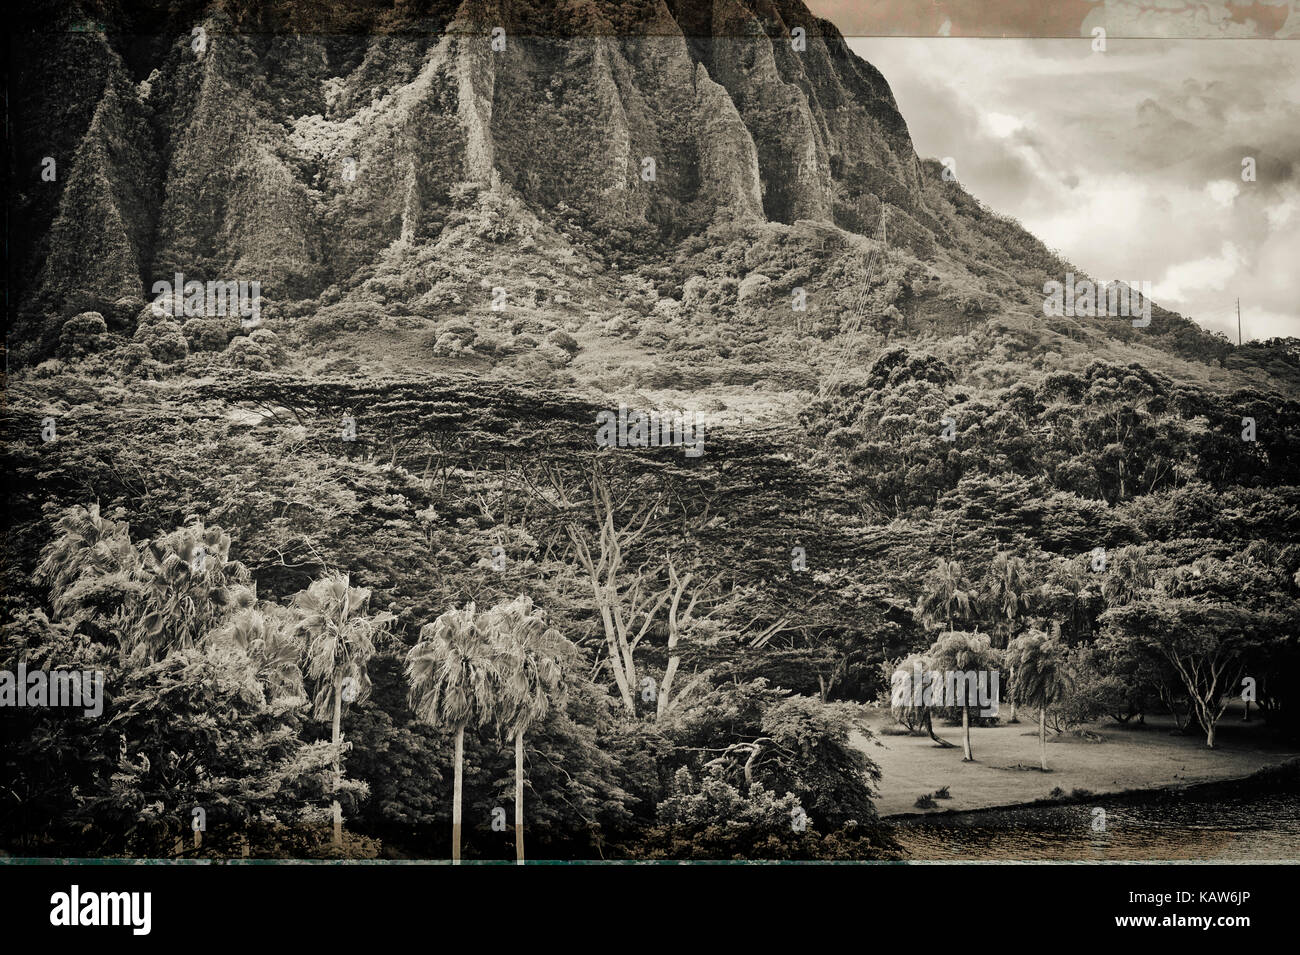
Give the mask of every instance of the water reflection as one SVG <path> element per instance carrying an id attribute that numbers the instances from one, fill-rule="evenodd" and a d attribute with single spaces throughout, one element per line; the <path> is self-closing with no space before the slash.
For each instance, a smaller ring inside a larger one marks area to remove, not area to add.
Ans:
<path id="1" fill-rule="evenodd" d="M 1248 797 L 1221 797 L 1211 800 L 1164 794 L 1142 803 L 1097 800 L 1094 804 L 983 811 L 903 821 L 894 832 L 913 860 L 1211 860 L 1226 861 L 1300 859 L 1300 793 L 1271 793 Z M 1104 809 L 1104 829 L 1096 831 L 1096 808 Z"/>

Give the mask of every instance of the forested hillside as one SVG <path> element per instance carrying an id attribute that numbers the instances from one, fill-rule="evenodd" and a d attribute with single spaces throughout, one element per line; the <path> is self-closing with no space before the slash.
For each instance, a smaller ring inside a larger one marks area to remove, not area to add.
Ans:
<path id="1" fill-rule="evenodd" d="M 1073 266 L 916 156 L 885 80 L 797 1 L 487 3 L 338 4 L 325 24 L 311 5 L 195 2 L 156 10 L 62 4 L 15 66 L 13 165 L 25 175 L 14 203 L 12 318 L 3 416 L 6 530 L 0 545 L 1 666 L 102 672 L 103 713 L 6 707 L 0 847 L 15 855 L 447 857 L 509 858 L 526 830 L 533 858 L 891 858 L 901 851 L 876 813 L 868 715 L 890 705 L 889 674 L 905 660 L 939 661 L 957 642 L 996 667 L 1060 730 L 1163 713 L 1213 746 L 1216 721 L 1249 679 L 1253 706 L 1278 740 L 1297 741 L 1300 592 L 1300 355 L 1294 339 L 1236 346 L 1157 306 L 1146 328 L 1117 317 L 1046 318 L 1042 286 Z M 598 446 L 597 416 L 623 407 L 699 416 L 704 448 Z M 183 289 L 151 291 L 179 271 L 189 280 L 260 282 L 255 313 L 192 314 Z M 898 713 L 906 732 L 965 714 Z M 1038 669 L 1062 674 L 1059 692 L 1034 693 Z"/>

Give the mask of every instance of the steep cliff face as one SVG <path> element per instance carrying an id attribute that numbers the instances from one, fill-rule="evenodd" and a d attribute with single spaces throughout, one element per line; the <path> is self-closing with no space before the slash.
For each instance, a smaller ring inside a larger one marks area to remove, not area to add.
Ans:
<path id="1" fill-rule="evenodd" d="M 40 289 L 48 306 L 61 300 L 74 311 L 95 307 L 117 326 L 127 322 L 142 303 L 140 276 L 148 261 L 149 242 L 157 200 L 154 166 L 147 128 L 133 87 L 124 78 L 119 68 L 112 69 L 86 130 L 67 168 L 67 185 L 61 193 L 42 268 Z"/>
<path id="2" fill-rule="evenodd" d="M 44 317 L 96 308 L 118 327 L 132 319 L 142 303 L 140 273 L 148 264 L 159 178 L 147 116 L 123 61 L 107 38 L 80 14 L 46 7 L 33 7 L 32 16 L 43 15 L 50 27 L 37 31 L 16 31 L 12 49 L 16 54 L 10 75 L 10 157 L 13 189 L 9 197 L 8 249 L 10 301 L 23 301 L 29 314 L 37 318 L 16 328 L 42 349 L 51 341 Z"/>
<path id="3" fill-rule="evenodd" d="M 136 12 L 116 4 L 76 8 L 40 41 L 67 59 L 75 49 L 88 61 L 80 81 L 41 89 L 38 75 L 24 81 L 39 101 L 19 121 L 59 127 L 17 156 L 18 168 L 30 173 L 42 149 L 59 155 L 64 174 L 28 199 L 28 233 L 18 246 L 26 268 L 15 283 L 27 322 L 42 327 L 90 307 L 122 318 L 147 297 L 150 283 L 178 272 L 200 280 L 257 279 L 270 298 L 311 298 L 328 286 L 356 284 L 388 252 L 438 241 L 468 193 L 494 193 L 518 202 L 544 222 L 580 222 L 583 229 L 662 248 L 717 223 L 814 220 L 862 232 L 873 228 L 883 203 L 924 216 L 920 166 L 884 78 L 850 53 L 833 25 L 812 16 L 799 0 L 613 0 L 406 2 L 317 6 L 233 1 L 211 5 L 174 4 L 161 12 Z"/>
<path id="4" fill-rule="evenodd" d="M 303 176 L 305 156 L 286 141 L 286 122 L 294 112 L 314 105 L 311 96 L 294 97 L 281 86 L 279 98 L 271 95 L 277 69 L 296 79 L 323 80 L 324 58 L 318 39 L 300 38 L 289 44 L 263 37 L 247 38 L 225 32 L 223 20 L 214 17 L 201 23 L 202 41 L 192 35 L 173 47 L 163 70 L 150 77 L 147 103 L 169 90 L 175 95 L 169 110 L 158 112 L 167 145 L 155 250 L 150 270 L 161 278 L 179 272 L 195 278 L 255 277 L 284 295 L 305 294 L 321 281 L 318 204 Z"/>

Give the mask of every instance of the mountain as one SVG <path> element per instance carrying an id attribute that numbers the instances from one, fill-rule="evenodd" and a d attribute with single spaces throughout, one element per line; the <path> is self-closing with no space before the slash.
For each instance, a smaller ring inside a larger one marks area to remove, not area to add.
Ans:
<path id="1" fill-rule="evenodd" d="M 38 660 L 105 673 L 103 720 L 14 707 L 0 850 L 19 857 L 168 857 L 191 846 L 194 807 L 210 809 L 198 852 L 218 856 L 443 858 L 462 827 L 470 858 L 496 858 L 509 847 L 491 820 L 517 766 L 494 721 L 459 732 L 412 709 L 411 650 L 446 625 L 492 635 L 532 607 L 575 646 L 563 694 L 527 730 L 527 840 L 536 858 L 891 858 L 896 849 L 873 805 L 925 806 L 918 775 L 885 770 L 864 730 L 929 747 L 945 716 L 885 705 L 893 672 L 908 656 L 1058 639 L 1079 684 L 1050 717 L 1065 733 L 1126 736 L 1148 716 L 1167 766 L 1189 746 L 1164 730 L 1213 731 L 1232 673 L 1250 674 L 1265 741 L 1297 736 L 1300 611 L 1300 348 L 1294 340 L 1237 347 L 1156 306 L 1146 318 L 1045 311 L 1049 283 L 1083 283 L 1080 270 L 917 154 L 885 80 L 796 0 L 450 3 L 432 1 L 40 3 L 11 40 L 10 360 L 0 412 L 6 527 L 0 538 L 0 671 Z M 1014 774 L 1022 801 L 1053 798 L 1073 784 L 1039 772 Z M 1245 751 L 1225 719 L 1226 776 L 1283 749 Z M 335 697 L 337 726 L 315 719 L 347 671 L 369 697 Z M 945 791 L 961 750 L 940 749 L 928 789 Z M 347 843 L 320 825 L 333 802 L 346 817 Z M 349 633 L 347 669 L 338 669 L 336 633 Z M 1108 769 L 1075 782 L 1119 787 Z M 1168 786 L 1157 766 L 1135 782 Z M 972 781 L 953 797 L 985 799 Z"/>
<path id="2" fill-rule="evenodd" d="M 147 48 L 121 35 L 109 12 L 65 13 L 62 36 L 45 34 L 15 84 L 32 116 L 68 116 L 56 142 L 17 140 L 17 168 L 35 168 L 44 154 L 67 156 L 59 186 L 31 194 L 37 236 L 46 220 L 52 260 L 35 293 L 43 301 L 75 277 L 79 290 L 107 306 L 136 271 L 145 278 L 186 265 L 194 275 L 228 272 L 259 278 L 273 296 L 305 294 L 346 279 L 393 245 L 435 241 L 446 226 L 456 188 L 495 189 L 540 210 L 570 209 L 601 226 L 676 239 L 717 221 L 813 219 L 868 227 L 860 207 L 870 193 L 911 208 L 920 201 L 920 165 L 883 77 L 849 53 L 837 31 L 798 3 L 692 5 L 589 3 L 559 5 L 465 2 L 408 14 L 405 4 L 355 24 L 363 36 L 241 34 L 256 13 L 222 6 L 171 21 L 172 42 Z M 90 209 L 115 256 L 87 274 L 88 249 L 74 256 L 64 251 Z M 50 89 L 43 76 L 58 61 L 79 64 L 80 86 Z M 795 26 L 808 31 L 805 50 L 796 54 L 787 36 Z M 135 184 L 136 195 L 106 194 L 100 182 Z M 655 160 L 655 182 L 640 179 L 645 156 Z M 494 52 L 492 29 L 505 31 Z M 356 179 L 343 173 L 350 158 Z"/>
<path id="3" fill-rule="evenodd" d="M 400 325 L 467 315 L 490 319 L 489 303 L 543 312 L 533 332 L 564 326 L 580 337 L 615 315 L 626 325 L 700 307 L 772 307 L 760 325 L 788 326 L 797 294 L 832 363 L 845 331 L 965 333 L 976 324 L 1014 316 L 1052 341 L 1139 337 L 1122 320 L 1042 322 L 1042 285 L 1075 270 L 1017 226 L 988 212 L 935 164 L 919 160 L 885 78 L 849 50 L 836 28 L 795 0 L 747 0 L 527 3 L 468 0 L 457 3 L 215 3 L 38 5 L 14 49 L 12 166 L 21 173 L 14 207 L 10 286 L 19 311 L 9 347 L 21 361 L 49 354 L 66 319 L 91 310 L 104 316 L 110 329 L 130 335 L 158 280 L 258 281 L 266 315 L 306 319 L 328 306 L 356 302 L 355 332 L 373 324 L 376 306 Z M 1227 343 L 1158 308 L 1143 336 L 1168 352 L 1223 363 Z M 720 271 L 703 249 L 746 260 Z M 649 282 L 641 309 L 628 288 Z M 49 156 L 57 164 L 53 182 L 42 175 Z"/>

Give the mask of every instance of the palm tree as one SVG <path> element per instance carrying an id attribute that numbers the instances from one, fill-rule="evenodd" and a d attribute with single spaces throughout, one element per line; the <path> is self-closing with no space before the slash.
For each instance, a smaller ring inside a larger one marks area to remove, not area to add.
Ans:
<path id="1" fill-rule="evenodd" d="M 341 754 L 342 749 L 341 718 L 347 680 L 355 692 L 346 694 L 349 702 L 362 702 L 369 696 L 370 684 L 366 667 L 375 650 L 373 638 L 385 630 L 393 618 L 391 614 L 383 613 L 372 616 L 366 612 L 371 590 L 351 587 L 349 575 L 338 572 L 327 572 L 293 598 L 293 606 L 299 618 L 290 634 L 306 636 L 307 677 L 316 683 L 315 717 L 322 720 L 332 715 L 332 743 L 335 748 L 334 771 L 336 790 L 342 779 Z M 340 803 L 335 799 L 332 804 L 333 818 L 333 845 L 342 846 L 342 818 Z"/>
<path id="2" fill-rule="evenodd" d="M 1022 610 L 1029 608 L 1031 585 L 1027 566 L 1022 559 L 1004 552 L 996 555 L 991 563 L 985 579 L 984 592 L 985 603 L 993 618 L 992 631 L 1001 638 L 997 641 L 1003 649 L 1008 645 L 1014 632 Z M 1017 712 L 1017 696 L 1015 691 L 1016 669 L 1008 663 L 1011 697 L 1011 711 L 1009 723 L 1018 723 Z"/>
<path id="3" fill-rule="evenodd" d="M 259 682 L 268 700 L 275 701 L 290 698 L 304 699 L 305 692 L 301 667 L 304 654 L 304 642 L 300 634 L 295 632 L 296 616 L 291 609 L 268 602 L 256 607 L 242 610 L 203 638 L 205 645 L 229 644 L 241 650 L 255 666 Z"/>
<path id="4" fill-rule="evenodd" d="M 984 601 L 993 618 L 992 631 L 1002 637 L 1003 648 L 1007 644 L 1021 613 L 1030 606 L 1032 586 L 1028 566 L 1020 557 L 1005 552 L 995 555 L 986 574 L 984 586 Z"/>
<path id="5" fill-rule="evenodd" d="M 204 634 L 233 614 L 254 606 L 256 597 L 255 585 L 248 570 L 242 563 L 230 559 L 231 537 L 218 526 L 206 527 L 200 520 L 141 546 L 141 565 L 136 575 L 141 587 L 133 614 L 137 619 L 135 654 L 143 653 L 146 659 L 157 659 L 174 647 L 187 648 L 194 645 Z"/>
<path id="6" fill-rule="evenodd" d="M 955 609 L 959 619 L 969 615 L 971 608 L 971 597 L 968 584 L 959 562 L 940 558 L 923 583 L 923 592 L 918 607 L 919 614 L 932 626 L 944 626 L 947 631 L 952 630 Z"/>
<path id="7" fill-rule="evenodd" d="M 471 602 L 462 610 L 449 610 L 421 629 L 419 641 L 407 656 L 407 674 L 410 687 L 410 704 L 418 719 L 434 725 L 453 727 L 455 736 L 452 823 L 452 859 L 454 864 L 460 864 L 464 731 L 468 725 L 482 726 L 494 716 L 498 666 L 488 634 L 482 625 L 488 622 L 475 613 L 475 605 Z"/>
<path id="8" fill-rule="evenodd" d="M 992 646 L 987 635 L 962 632 L 948 632 L 941 635 L 926 655 L 935 669 L 944 675 L 969 672 L 990 673 L 996 668 L 1000 655 Z M 964 761 L 974 761 L 971 747 L 969 714 L 972 696 L 968 688 L 961 695 L 962 722 L 964 738 Z M 957 685 L 965 685 L 958 678 Z"/>
<path id="9" fill-rule="evenodd" d="M 130 576 L 139 568 L 140 558 L 130 539 L 128 525 L 100 515 L 100 506 L 96 502 L 88 507 L 74 506 L 63 513 L 54 524 L 54 537 L 43 549 L 35 574 L 37 582 L 49 583 L 53 608 L 60 617 L 82 607 L 83 602 L 88 602 L 82 588 L 72 589 L 83 578 L 105 578 L 114 575 Z"/>
<path id="10" fill-rule="evenodd" d="M 546 716 L 552 705 L 562 705 L 567 693 L 563 680 L 565 666 L 578 659 L 578 649 L 558 631 L 547 627 L 542 613 L 534 608 L 530 598 L 521 595 L 513 601 L 496 605 L 485 615 L 496 658 L 499 683 L 496 723 L 515 742 L 515 836 L 517 864 L 524 865 L 524 736 L 529 727 Z"/>
<path id="11" fill-rule="evenodd" d="M 220 528 L 197 522 L 137 546 L 131 542 L 127 525 L 102 516 L 97 504 L 69 509 L 56 521 L 56 537 L 43 549 L 35 580 L 49 583 L 53 610 L 72 622 L 88 621 L 117 637 L 121 661 L 151 662 L 175 647 L 188 648 L 230 616 L 253 606 L 256 596 L 250 573 L 240 562 L 229 559 L 230 536 Z"/>
<path id="12" fill-rule="evenodd" d="M 1107 575 L 1102 584 L 1102 594 L 1109 607 L 1122 606 L 1133 602 L 1154 585 L 1155 581 L 1147 562 L 1144 548 L 1137 546 L 1126 546 L 1118 550 L 1112 557 L 1109 563 Z"/>
<path id="13" fill-rule="evenodd" d="M 1093 635 L 1093 620 L 1098 611 L 1096 605 L 1101 596 L 1096 573 L 1091 571 L 1088 566 L 1089 556 L 1085 554 L 1072 560 L 1061 560 L 1051 570 L 1041 592 L 1043 602 L 1056 608 L 1053 612 L 1061 619 L 1062 628 L 1069 631 L 1069 643 L 1090 642 Z"/>
<path id="14" fill-rule="evenodd" d="M 1047 771 L 1045 717 L 1047 707 L 1062 700 L 1069 692 L 1072 680 L 1065 647 L 1061 642 L 1037 630 L 1032 630 L 1013 641 L 1006 651 L 1007 665 L 1019 673 L 1018 695 L 1028 704 L 1038 706 L 1039 712 L 1040 765 L 1043 771 Z"/>
<path id="15" fill-rule="evenodd" d="M 933 667 L 928 659 L 921 654 L 911 654 L 888 670 L 891 683 L 891 709 L 893 716 L 911 731 L 923 727 L 932 741 L 943 748 L 951 748 L 954 744 L 937 736 L 933 726 L 931 696 L 934 690 L 932 679 Z"/>

